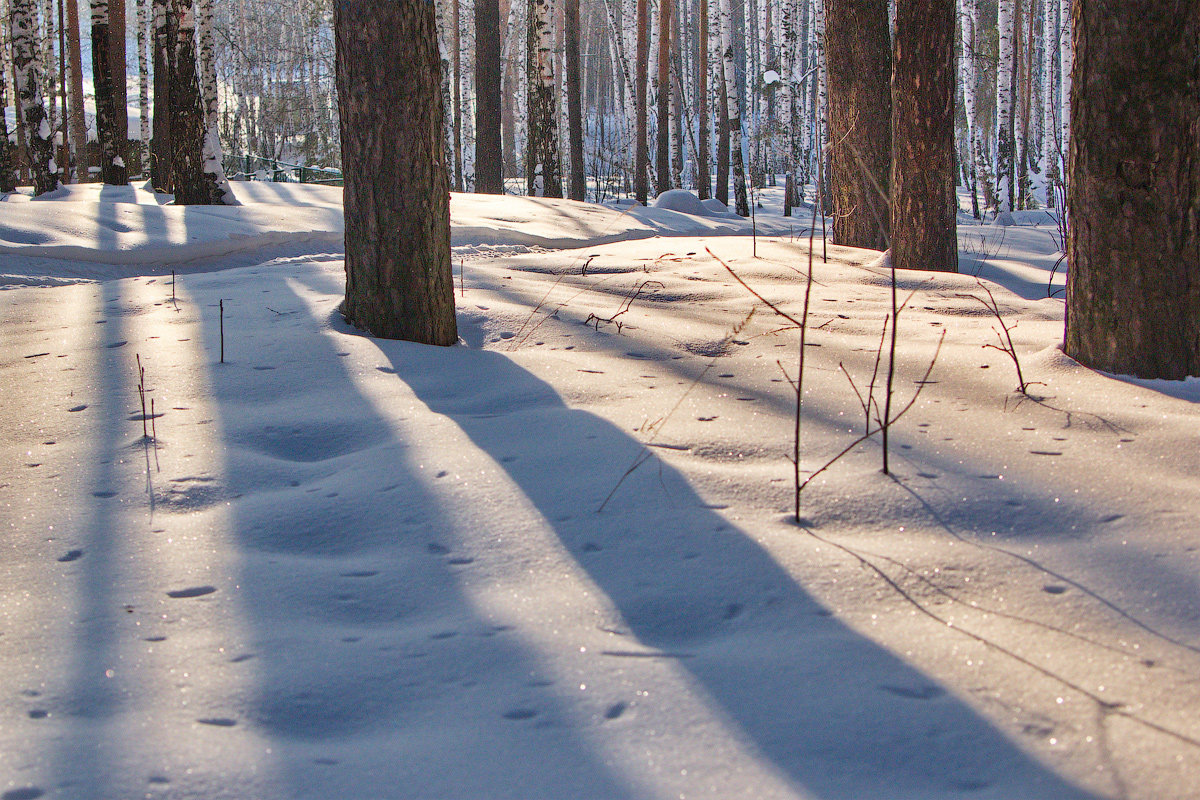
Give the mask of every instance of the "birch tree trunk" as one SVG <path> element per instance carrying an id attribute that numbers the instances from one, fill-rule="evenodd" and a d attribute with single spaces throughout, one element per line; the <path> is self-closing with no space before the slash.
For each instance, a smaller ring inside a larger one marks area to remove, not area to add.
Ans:
<path id="1" fill-rule="evenodd" d="M 345 0 L 334 5 L 337 86 L 345 188 L 346 297 L 341 309 L 348 322 L 377 336 L 447 346 L 457 342 L 450 246 L 449 182 L 444 155 L 444 118 L 434 4 L 420 0 Z"/>
<path id="2" fill-rule="evenodd" d="M 137 28 L 137 50 L 139 82 L 139 105 L 141 154 L 143 175 L 149 176 L 151 163 L 150 148 L 149 70 L 147 56 L 147 37 L 148 17 L 146 4 L 148 0 L 136 0 Z"/>
<path id="3" fill-rule="evenodd" d="M 891 233 L 892 261 L 895 268 L 957 272 L 957 246 L 955 213 L 954 106 L 955 91 L 954 40 L 955 0 L 897 0 L 892 89 L 893 110 L 891 203 L 892 229 Z"/>
<path id="4" fill-rule="evenodd" d="M 727 109 L 726 117 L 730 140 L 730 166 L 732 174 L 736 213 L 744 217 L 749 217 L 750 211 L 747 194 L 740 109 L 737 96 L 738 89 L 735 83 L 734 49 L 732 33 L 732 0 L 721 0 L 721 32 L 722 52 L 725 74 L 726 103 Z"/>
<path id="5" fill-rule="evenodd" d="M 26 139 L 30 170 L 35 196 L 54 190 L 58 185 L 57 170 L 53 157 L 53 132 L 50 127 L 42 97 L 38 71 L 40 61 L 37 40 L 36 9 L 32 0 L 11 0 L 10 19 L 15 98 L 21 110 Z"/>
<path id="6" fill-rule="evenodd" d="M 1055 101 L 1055 92 L 1058 83 L 1054 57 L 1059 39 L 1057 24 L 1058 3 L 1053 0 L 1043 0 L 1042 37 L 1042 106 L 1041 169 L 1044 189 L 1042 200 L 1047 209 L 1056 208 L 1056 188 L 1062 179 L 1059 164 L 1057 142 L 1059 134 Z"/>
<path id="7" fill-rule="evenodd" d="M 1178 379 L 1200 375 L 1200 5 L 1193 0 L 1166 0 L 1148 5 L 1112 0 L 1076 0 L 1074 19 L 1075 78 L 1072 82 L 1070 159 L 1067 309 L 1064 350 L 1068 355 L 1095 369 L 1147 378 Z"/>
<path id="8" fill-rule="evenodd" d="M 57 110 L 55 104 L 57 92 L 55 46 L 54 5 L 53 0 L 42 0 L 41 11 L 42 22 L 41 29 L 41 46 L 40 50 L 41 62 L 41 75 L 43 83 L 43 96 L 48 99 L 47 112 L 47 119 L 52 131 L 58 130 Z"/>
<path id="9" fill-rule="evenodd" d="M 175 27 L 169 63 L 170 109 L 172 158 L 175 204 L 180 205 L 211 205 L 236 203 L 224 174 L 219 141 L 206 123 L 206 109 L 201 93 L 195 42 L 196 18 L 191 0 L 170 0 L 169 14 L 174 17 Z"/>
<path id="10" fill-rule="evenodd" d="M 16 149 L 10 141 L 6 113 L 0 113 L 0 194 L 16 191 L 17 179 Z M 6 109 L 8 104 L 8 92 L 5 60 L 0 57 L 0 112 Z M 19 105 L 19 99 L 14 97 L 14 106 Z"/>
<path id="11" fill-rule="evenodd" d="M 977 127 L 976 112 L 976 81 L 977 77 L 975 59 L 976 38 L 974 25 L 975 19 L 975 10 L 978 0 L 960 0 L 959 13 L 961 36 L 961 48 L 959 58 L 959 74 L 962 87 L 966 128 L 966 148 L 963 155 L 968 165 L 968 188 L 970 193 L 973 217 L 981 219 L 976 161 L 974 145 Z"/>
<path id="12" fill-rule="evenodd" d="M 1060 135 L 1057 143 L 1059 156 L 1062 163 L 1064 177 L 1069 173 L 1068 158 L 1070 143 L 1073 58 L 1073 39 L 1072 0 L 1060 0 L 1059 29 L 1060 38 L 1059 42 L 1060 86 L 1059 90 L 1060 104 Z"/>
<path id="13" fill-rule="evenodd" d="M 529 196 L 562 197 L 561 166 L 558 147 L 558 132 L 554 93 L 554 58 L 551 21 L 553 16 L 552 0 L 530 0 L 527 29 L 527 65 L 528 130 L 526 146 L 526 189 Z"/>
<path id="14" fill-rule="evenodd" d="M 656 173 L 656 193 L 660 194 L 671 188 L 670 152 L 671 148 L 670 129 L 670 61 L 672 0 L 659 0 L 659 17 L 657 59 L 657 68 Z"/>
<path id="15" fill-rule="evenodd" d="M 1015 193 L 1014 154 L 1013 103 L 1014 41 L 1015 23 L 1014 16 L 1016 0 L 999 0 L 997 25 L 999 41 L 996 94 L 997 122 L 996 165 L 997 195 L 998 211 L 1012 211 Z"/>
<path id="16" fill-rule="evenodd" d="M 830 183 L 833 202 L 833 242 L 840 245 L 883 250 L 888 248 L 889 228 L 888 186 L 890 181 L 892 108 L 891 87 L 891 45 L 887 0 L 827 0 L 826 47 L 830 149 Z"/>

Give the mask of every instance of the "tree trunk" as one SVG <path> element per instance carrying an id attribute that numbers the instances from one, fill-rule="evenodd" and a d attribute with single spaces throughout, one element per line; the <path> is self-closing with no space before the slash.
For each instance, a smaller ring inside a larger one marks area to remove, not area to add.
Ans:
<path id="1" fill-rule="evenodd" d="M 892 85 L 893 122 L 892 126 L 891 239 L 894 268 L 957 272 L 957 250 L 955 208 L 954 109 L 955 83 L 954 54 L 955 0 L 897 0 Z"/>
<path id="2" fill-rule="evenodd" d="M 728 102 L 727 89 L 728 83 L 725 77 L 725 61 L 722 56 L 718 61 L 719 93 L 719 107 L 717 111 L 717 126 L 718 148 L 717 157 L 715 198 L 721 203 L 727 207 L 729 202 L 730 144 L 730 128 L 728 120 Z"/>
<path id="3" fill-rule="evenodd" d="M 888 248 L 889 230 L 888 186 L 891 163 L 891 45 L 887 0 L 827 0 L 826 43 L 830 145 L 830 181 L 833 200 L 833 243 L 841 245 L 883 250 Z"/>
<path id="4" fill-rule="evenodd" d="M 999 211 L 1013 211 L 1015 188 L 1014 161 L 1013 100 L 1014 44 L 1015 23 L 1014 16 L 1016 0 L 999 0 L 997 28 L 999 39 L 999 49 L 996 88 L 996 129 L 997 133 L 996 158 L 996 192 Z"/>
<path id="5" fill-rule="evenodd" d="M 586 201 L 586 182 L 583 143 L 582 89 L 580 69 L 580 31 L 579 10 L 580 0 L 565 0 L 565 70 L 570 166 L 568 197 L 573 200 Z"/>
<path id="6" fill-rule="evenodd" d="M 147 56 L 147 38 L 146 33 L 148 25 L 147 0 L 136 0 L 138 77 L 139 97 L 140 135 L 142 171 L 143 176 L 148 177 L 150 173 L 150 131 L 149 68 Z"/>
<path id="7" fill-rule="evenodd" d="M 152 0 L 153 33 L 151 42 L 154 82 L 153 114 L 154 120 L 151 148 L 151 180 L 155 189 L 167 193 L 174 192 L 172 128 L 170 116 L 170 83 L 169 79 L 172 45 L 176 34 L 172 19 L 168 12 L 168 0 Z"/>
<path id="8" fill-rule="evenodd" d="M 87 155 L 87 140 L 84 110 L 83 73 L 81 54 L 80 25 L 77 0 L 61 0 L 66 6 L 68 51 L 69 57 L 69 136 L 75 160 L 75 181 L 81 183 L 89 181 L 89 163 Z"/>
<path id="9" fill-rule="evenodd" d="M 696 95 L 698 106 L 697 188 L 699 200 L 708 199 L 711 194 L 709 114 L 708 94 L 709 48 L 709 37 L 708 0 L 698 0 L 698 35 L 699 41 L 697 50 Z"/>
<path id="10" fill-rule="evenodd" d="M 128 108 L 126 42 L 126 23 L 125 0 L 107 0 L 109 11 L 109 25 L 107 35 L 109 47 L 109 63 L 111 82 L 112 119 L 114 124 L 114 136 L 118 155 L 124 164 L 128 149 Z M 125 176 L 124 181 L 128 182 L 128 168 L 124 167 Z"/>
<path id="11" fill-rule="evenodd" d="M 527 24 L 527 65 L 528 131 L 526 145 L 526 189 L 528 195 L 562 198 L 561 163 L 559 156 L 557 118 L 554 95 L 554 58 L 552 36 L 553 0 L 530 0 Z"/>
<path id="12" fill-rule="evenodd" d="M 657 81 L 656 172 L 657 179 L 656 193 L 660 194 L 671 188 L 670 153 L 671 149 L 670 130 L 670 77 L 672 0 L 659 0 L 659 24 L 657 60 Z"/>
<path id="13" fill-rule="evenodd" d="M 101 153 L 101 179 L 105 184 L 120 185 L 128 184 L 128 172 L 121 154 L 123 150 L 119 136 L 115 90 L 116 76 L 111 62 L 109 0 L 91 0 L 91 41 L 97 129 Z"/>
<path id="14" fill-rule="evenodd" d="M 210 135 L 197 72 L 195 17 L 191 0 L 170 0 L 170 13 L 176 22 L 169 63 L 171 145 L 175 203 L 179 205 L 209 205 L 234 203 L 221 163 L 219 143 Z"/>
<path id="15" fill-rule="evenodd" d="M 1200 375 L 1200 5 L 1193 0 L 1167 0 L 1147 5 L 1108 0 L 1076 0 L 1073 19 L 1075 67 L 1071 100 L 1068 272 L 1065 352 L 1091 368 L 1148 378 L 1180 379 Z"/>
<path id="16" fill-rule="evenodd" d="M 444 112 L 442 106 L 434 5 L 420 0 L 344 0 L 334 5 L 336 72 L 344 175 L 346 296 L 342 309 L 348 321 L 378 337 L 403 339 L 427 344 L 452 345 L 457 341 L 450 246 L 449 183 L 443 152 Z"/>
<path id="17" fill-rule="evenodd" d="M 501 146 L 501 82 L 499 0 L 475 0 L 476 66 L 476 95 L 475 192 L 490 194 L 503 194 L 503 158 Z"/>
<path id="18" fill-rule="evenodd" d="M 743 153 L 741 117 L 735 75 L 732 1 L 728 0 L 721 0 L 721 32 L 722 52 L 725 74 L 727 112 L 726 117 L 730 140 L 730 150 L 729 163 L 732 172 L 736 214 L 748 218 L 750 212 L 746 188 L 745 166 Z"/>
<path id="19" fill-rule="evenodd" d="M 32 0 L 11 0 L 10 13 L 13 61 L 13 69 L 15 76 L 14 97 L 20 108 L 27 146 L 30 170 L 35 196 L 54 190 L 58 185 L 57 171 L 53 156 L 53 133 L 50 128 L 42 96 L 38 72 L 39 58 L 36 30 L 36 11 Z"/>
<path id="20" fill-rule="evenodd" d="M 649 164 L 647 118 L 647 99 L 650 38 L 649 34 L 650 0 L 636 0 L 636 19 L 635 111 L 635 151 L 633 188 L 636 200 L 643 205 L 647 203 L 649 191 L 648 178 Z"/>
<path id="21" fill-rule="evenodd" d="M 453 137 L 453 171 L 452 175 L 454 190 L 460 192 L 464 191 L 463 174 L 463 163 L 461 98 L 462 86 L 461 64 L 462 58 L 460 15 L 460 0 L 450 0 L 452 12 L 451 34 L 451 82 L 452 94 L 451 98 Z"/>
<path id="22" fill-rule="evenodd" d="M 9 140 L 9 134 L 6 114 L 0 112 L 0 193 L 7 193 L 15 191 L 17 180 L 16 149 Z M 3 66 L 3 59 L 0 59 L 0 110 L 6 109 L 8 102 L 7 80 Z M 14 105 L 20 101 L 15 99 Z"/>

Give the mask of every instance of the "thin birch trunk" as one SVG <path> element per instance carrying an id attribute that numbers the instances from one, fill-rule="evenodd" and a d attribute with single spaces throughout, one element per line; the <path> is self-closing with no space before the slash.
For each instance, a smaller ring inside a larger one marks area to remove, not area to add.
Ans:
<path id="1" fill-rule="evenodd" d="M 39 77 L 40 56 L 38 48 L 35 7 L 32 0 L 11 0 L 10 14 L 15 98 L 21 110 L 29 160 L 29 166 L 36 196 L 53 190 L 58 187 L 57 170 L 53 157 L 53 132 L 50 127 L 43 101 Z"/>
<path id="2" fill-rule="evenodd" d="M 562 197 L 561 168 L 558 144 L 557 117 L 554 91 L 553 8 L 552 0 L 531 0 L 527 23 L 527 64 L 528 130 L 526 148 L 526 191 L 531 196 Z"/>
<path id="3" fill-rule="evenodd" d="M 143 175 L 148 177 L 150 172 L 150 136 L 149 73 L 147 54 L 147 35 L 148 17 L 146 4 L 148 0 L 136 0 L 137 26 L 137 50 L 139 82 L 139 106 L 141 154 Z"/>
<path id="4" fill-rule="evenodd" d="M 997 120 L 996 129 L 997 133 L 996 152 L 997 202 L 999 211 L 1012 211 L 1015 197 L 1013 111 L 1013 91 L 1015 12 L 1016 0 L 999 0 L 997 25 L 999 42 L 996 95 Z"/>
<path id="5" fill-rule="evenodd" d="M 740 107 L 738 101 L 738 88 L 735 83 L 734 47 L 732 33 L 732 0 L 721 0 L 721 37 L 725 75 L 727 112 L 726 116 L 730 139 L 730 166 L 733 178 L 736 213 L 747 218 L 750 214 L 747 195 Z"/>

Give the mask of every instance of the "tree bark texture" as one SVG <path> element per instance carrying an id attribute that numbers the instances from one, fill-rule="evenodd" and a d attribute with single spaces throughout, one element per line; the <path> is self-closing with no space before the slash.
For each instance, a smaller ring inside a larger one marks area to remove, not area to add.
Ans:
<path id="1" fill-rule="evenodd" d="M 222 186 L 224 175 L 214 173 L 210 164 L 206 163 L 205 142 L 208 133 L 198 71 L 195 30 L 195 17 L 192 0 L 170 0 L 169 14 L 174 17 L 174 36 L 169 57 L 169 86 L 172 163 L 175 203 L 179 205 L 212 205 L 224 203 L 227 187 Z"/>
<path id="2" fill-rule="evenodd" d="M 71 146 L 75 159 L 75 181 L 81 183 L 89 181 L 86 129 L 84 111 L 83 72 L 81 56 L 80 25 L 78 6 L 78 0 L 63 0 L 66 7 L 68 52 L 69 56 L 69 93 L 70 99 L 68 119 Z"/>
<path id="3" fill-rule="evenodd" d="M 647 203 L 649 192 L 648 176 L 649 168 L 647 109 L 650 37 L 650 0 L 636 0 L 635 108 L 635 140 L 634 151 L 635 155 L 633 188 L 636 200 L 643 205 Z"/>
<path id="4" fill-rule="evenodd" d="M 1106 0 L 1076 0 L 1073 19 L 1075 61 L 1071 100 L 1067 317 L 1064 352 L 1092 368 L 1149 378 L 1179 379 L 1200 375 L 1200 5 L 1193 0 L 1166 0 L 1148 5 Z"/>
<path id="5" fill-rule="evenodd" d="M 457 341 L 450 248 L 449 182 L 443 144 L 443 116 L 434 5 L 423 0 L 344 0 L 334 6 L 336 70 L 344 178 L 346 297 L 342 310 L 349 322 L 376 336 L 450 346 Z"/>
<path id="6" fill-rule="evenodd" d="M 123 107 L 118 110 L 115 86 L 116 80 L 111 59 L 109 5 L 108 0 L 91 0 L 91 36 L 97 131 L 101 154 L 101 179 L 105 184 L 120 185 L 128 184 L 128 172 L 121 154 L 123 150 L 118 123 L 118 111 L 124 112 Z"/>
<path id="7" fill-rule="evenodd" d="M 16 149 L 10 141 L 6 114 L 0 114 L 0 193 L 8 193 L 15 191 L 17 180 Z M 0 109 L 6 108 L 8 99 L 7 82 L 5 73 L 0 62 Z"/>
<path id="8" fill-rule="evenodd" d="M 955 0 L 897 0 L 892 85 L 892 137 L 891 228 L 892 259 L 895 268 L 957 272 L 954 128 L 955 67 L 954 42 Z"/>
<path id="9" fill-rule="evenodd" d="M 154 82 L 153 112 L 154 122 L 151 143 L 151 178 L 153 187 L 161 192 L 174 193 L 173 164 L 173 147 L 171 139 L 170 102 L 170 55 L 175 35 L 168 10 L 168 0 L 152 0 L 152 15 L 153 33 L 151 42 Z"/>
<path id="10" fill-rule="evenodd" d="M 568 197 L 573 200 L 586 201 L 586 179 L 584 159 L 582 96 L 580 53 L 580 0 L 565 0 L 565 75 L 568 117 L 568 139 L 570 167 Z"/>
<path id="11" fill-rule="evenodd" d="M 888 202 L 891 161 L 891 42 L 887 0 L 827 0 L 826 51 L 830 157 L 830 181 L 833 198 L 833 240 L 835 244 L 883 250 L 888 248 L 890 220 Z"/>
<path id="12" fill-rule="evenodd" d="M 561 163 L 558 146 L 557 112 L 554 94 L 554 54 L 552 30 L 553 8 L 552 0 L 530 0 L 527 24 L 527 77 L 528 131 L 525 150 L 527 195 L 562 198 Z"/>
<path id="13" fill-rule="evenodd" d="M 671 148 L 670 129 L 670 81 L 672 0 L 659 0 L 659 17 L 657 67 L 657 89 L 656 106 L 657 114 L 656 137 L 656 193 L 660 194 L 671 188 L 670 152 Z"/>
<path id="14" fill-rule="evenodd" d="M 109 25 L 107 34 L 109 50 L 109 69 L 112 82 L 111 86 L 114 124 L 118 155 L 124 160 L 128 150 L 128 101 L 126 45 L 126 0 L 107 0 L 109 12 Z"/>
<path id="15" fill-rule="evenodd" d="M 500 17 L 498 0 L 475 0 L 476 66 L 475 80 L 476 88 L 475 192 L 489 194 L 503 194 L 503 158 L 501 140 L 501 74 Z"/>
<path id="16" fill-rule="evenodd" d="M 709 114 L 708 94 L 709 48 L 709 25 L 708 0 L 697 0 L 699 39 L 697 51 L 696 94 L 698 109 L 697 178 L 698 199 L 708 199 L 711 194 Z"/>
<path id="17" fill-rule="evenodd" d="M 54 190 L 58 185 L 57 171 L 53 162 L 53 137 L 42 96 L 38 72 L 39 57 L 36 30 L 36 10 L 32 0 L 11 0 L 10 13 L 15 100 L 21 112 L 19 123 L 24 127 L 30 170 L 36 196 Z"/>

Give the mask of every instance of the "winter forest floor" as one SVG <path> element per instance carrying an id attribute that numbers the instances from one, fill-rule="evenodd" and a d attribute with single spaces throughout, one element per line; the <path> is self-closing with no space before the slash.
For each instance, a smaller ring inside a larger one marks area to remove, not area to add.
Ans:
<path id="1" fill-rule="evenodd" d="M 728 270 L 791 316 L 802 311 L 810 217 L 781 218 L 778 189 L 762 194 L 756 246 L 746 220 L 543 200 L 454 196 L 454 262 L 461 345 L 444 349 L 374 339 L 348 328 L 335 310 L 343 292 L 340 190 L 284 184 L 236 184 L 239 208 L 176 208 L 137 188 L 71 187 L 44 201 L 13 194 L 0 203 L 0 620 L 0 799 L 54 798 L 921 798 L 1197 798 L 1200 790 L 1200 382 L 1141 382 L 1095 373 L 1061 354 L 1063 307 L 1053 224 L 1044 214 L 1019 215 L 1006 227 L 960 219 L 961 275 L 903 273 L 893 412 L 921 393 L 891 431 L 891 475 L 881 474 L 878 436 L 823 472 L 803 491 L 803 526 L 792 522 L 792 442 L 799 332 L 756 300 Z M 817 228 L 806 361 L 801 466 L 808 476 L 858 437 L 892 292 L 878 253 L 823 245 Z M 997 320 L 982 304 L 990 289 L 1012 334 L 1030 396 L 1019 395 L 1012 359 L 995 349 Z"/>

